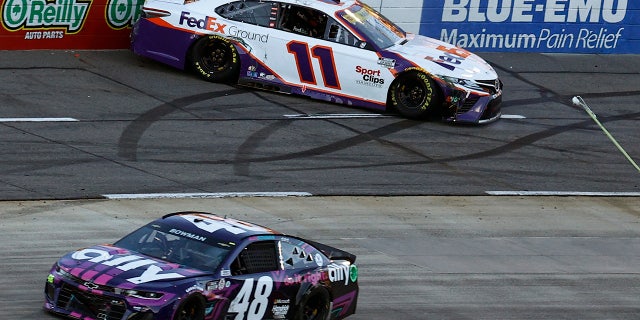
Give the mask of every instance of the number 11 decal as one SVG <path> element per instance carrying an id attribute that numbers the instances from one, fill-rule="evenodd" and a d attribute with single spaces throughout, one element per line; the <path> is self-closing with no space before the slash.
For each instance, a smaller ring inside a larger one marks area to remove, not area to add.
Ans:
<path id="1" fill-rule="evenodd" d="M 294 55 L 301 82 L 306 84 L 317 85 L 317 82 L 312 62 L 311 57 L 316 58 L 319 62 L 322 74 L 323 82 L 325 87 L 340 90 L 341 88 L 337 73 L 333 52 L 331 47 L 317 45 L 309 49 L 308 43 L 296 41 L 290 41 L 287 45 L 288 52 Z"/>

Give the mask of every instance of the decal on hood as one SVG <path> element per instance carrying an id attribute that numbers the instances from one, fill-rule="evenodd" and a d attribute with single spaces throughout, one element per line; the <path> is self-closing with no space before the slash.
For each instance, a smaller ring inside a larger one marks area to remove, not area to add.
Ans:
<path id="1" fill-rule="evenodd" d="M 70 257 L 76 260 L 86 260 L 90 262 L 107 266 L 114 267 L 122 271 L 128 271 L 138 269 L 142 271 L 139 276 L 124 279 L 134 284 L 140 284 L 160 280 L 179 278 L 185 277 L 184 275 L 173 272 L 169 272 L 163 273 L 163 269 L 158 265 L 166 265 L 166 263 L 132 254 L 124 255 L 113 255 L 108 251 L 95 248 L 87 248 L 74 252 Z"/>

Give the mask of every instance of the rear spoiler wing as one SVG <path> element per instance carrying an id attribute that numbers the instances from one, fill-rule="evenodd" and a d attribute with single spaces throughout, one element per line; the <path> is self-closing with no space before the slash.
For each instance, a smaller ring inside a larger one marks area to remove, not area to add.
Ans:
<path id="1" fill-rule="evenodd" d="M 319 250 L 324 254 L 331 260 L 346 260 L 351 262 L 351 264 L 354 264 L 356 260 L 356 255 L 350 253 L 343 250 L 338 249 L 334 247 L 323 244 L 313 241 L 305 239 L 305 241 L 313 246 Z"/>

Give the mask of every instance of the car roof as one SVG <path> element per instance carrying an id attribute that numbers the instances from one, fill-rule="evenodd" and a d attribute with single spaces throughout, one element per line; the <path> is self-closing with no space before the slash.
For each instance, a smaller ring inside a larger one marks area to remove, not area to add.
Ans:
<path id="1" fill-rule="evenodd" d="M 161 222 L 167 226 L 177 229 L 175 232 L 185 232 L 190 234 L 208 238 L 212 238 L 227 242 L 232 242 L 238 244 L 248 237 L 264 235 L 280 235 L 282 234 L 269 228 L 248 222 L 220 216 L 209 212 L 193 211 L 185 211 L 167 214 L 155 222 Z"/>
<path id="2" fill-rule="evenodd" d="M 276 0 L 277 2 L 290 4 L 312 8 L 320 10 L 324 12 L 333 14 L 335 12 L 349 7 L 357 2 L 356 0 L 310 0 L 306 1 L 294 0 Z M 221 4 L 230 3 L 238 0 L 212 0 L 217 3 Z M 199 0 L 198 2 L 206 3 L 208 0 Z M 181 1 L 179 0 L 171 0 L 174 1 Z"/>
<path id="3" fill-rule="evenodd" d="M 348 7 L 357 2 L 356 0 L 342 0 L 338 1 L 332 0 L 315 0 L 302 2 L 298 0 L 276 0 L 283 3 L 287 3 L 306 6 L 312 8 L 321 9 L 326 12 L 329 12 L 343 9 Z"/>

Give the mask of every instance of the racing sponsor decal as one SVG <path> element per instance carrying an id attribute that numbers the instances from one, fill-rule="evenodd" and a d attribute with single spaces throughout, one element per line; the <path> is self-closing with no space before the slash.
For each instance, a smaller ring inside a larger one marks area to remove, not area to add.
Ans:
<path id="1" fill-rule="evenodd" d="M 71 257 L 77 260 L 88 260 L 89 262 L 96 263 L 117 268 L 122 271 L 127 271 L 144 267 L 148 267 L 139 276 L 126 279 L 128 281 L 135 284 L 140 284 L 158 280 L 181 278 L 185 276 L 180 274 L 171 272 L 163 273 L 162 268 L 157 265 L 157 261 L 135 255 L 113 256 L 107 251 L 94 248 L 88 248 L 74 252 Z"/>
<path id="2" fill-rule="evenodd" d="M 285 319 L 290 307 L 290 299 L 276 299 L 273 301 L 273 305 L 271 310 L 273 315 L 274 319 Z"/>
<path id="3" fill-rule="evenodd" d="M 49 30 L 52 29 L 62 29 L 67 33 L 71 34 L 76 33 L 81 30 L 88 12 L 91 1 L 61 0 L 50 1 L 40 0 L 5 0 L 2 6 L 2 23 L 4 28 L 9 31 L 40 29 L 40 31 L 31 31 L 26 34 L 25 39 L 62 38 L 63 32 Z"/>
<path id="4" fill-rule="evenodd" d="M 125 28 L 130 28 L 140 17 L 141 13 L 141 9 L 144 3 L 144 0 L 108 0 L 105 11 L 106 19 L 109 26 L 113 29 L 117 30 Z"/>
<path id="5" fill-rule="evenodd" d="M 444 0 L 434 7 L 432 1 L 425 0 L 421 33 L 455 45 L 475 50 L 484 49 L 496 51 L 567 52 L 594 53 L 639 53 L 637 44 L 640 26 L 635 18 L 640 9 L 640 1 L 618 0 Z"/>
<path id="6" fill-rule="evenodd" d="M 274 75 L 265 73 L 266 72 L 257 72 L 257 67 L 255 66 L 249 66 L 247 69 L 247 76 L 249 77 L 256 78 L 264 80 L 271 81 L 275 80 L 276 77 Z"/>
<path id="7" fill-rule="evenodd" d="M 348 285 L 349 281 L 353 282 L 357 281 L 358 275 L 358 268 L 354 265 L 340 265 L 333 263 L 328 266 L 328 277 L 331 282 L 344 282 L 344 285 Z"/>
<path id="8" fill-rule="evenodd" d="M 257 41 L 263 43 L 267 43 L 269 39 L 269 34 L 262 34 L 249 31 L 243 30 L 235 26 L 230 26 L 227 30 L 227 34 L 232 37 L 241 39 L 246 40 L 250 40 Z"/>
<path id="9" fill-rule="evenodd" d="M 395 68 L 396 64 L 396 60 L 395 59 L 380 57 L 378 60 L 378 65 L 380 65 L 386 68 L 391 69 Z"/>
<path id="10" fill-rule="evenodd" d="M 202 292 L 206 289 L 196 284 L 186 289 L 185 290 L 186 293 L 190 293 L 194 291 L 197 291 Z"/>
<path id="11" fill-rule="evenodd" d="M 200 19 L 195 17 L 192 17 L 190 12 L 182 11 L 180 16 L 179 23 L 181 25 L 199 29 L 206 30 L 222 34 L 225 34 L 225 29 L 227 25 L 217 22 L 217 18 L 208 16 Z"/>
<path id="12" fill-rule="evenodd" d="M 191 233 L 182 230 L 176 229 L 172 229 L 168 232 L 182 237 L 184 237 L 189 238 L 195 240 L 204 242 L 205 240 L 206 242 L 207 237 L 201 236 Z"/>
<path id="13" fill-rule="evenodd" d="M 287 274 L 286 271 L 276 271 L 272 272 L 272 276 L 275 281 L 276 286 L 282 285 L 287 286 L 297 285 L 303 283 L 310 283 L 316 285 L 321 282 L 325 282 L 330 280 L 328 272 L 317 271 L 319 272 L 309 272 L 302 274 L 297 273 L 291 274 Z"/>
<path id="14" fill-rule="evenodd" d="M 0 0 L 1 5 L 0 10 L 0 50 L 49 49 L 114 49 L 127 48 L 130 44 L 129 38 L 130 28 L 135 20 L 139 18 L 142 0 Z"/>
<path id="15" fill-rule="evenodd" d="M 356 66 L 355 72 L 361 75 L 361 79 L 357 79 L 356 82 L 357 84 L 372 87 L 378 88 L 382 88 L 385 82 L 385 78 L 382 78 L 381 71 L 380 69 L 368 69 L 364 67 L 360 66 Z"/>

